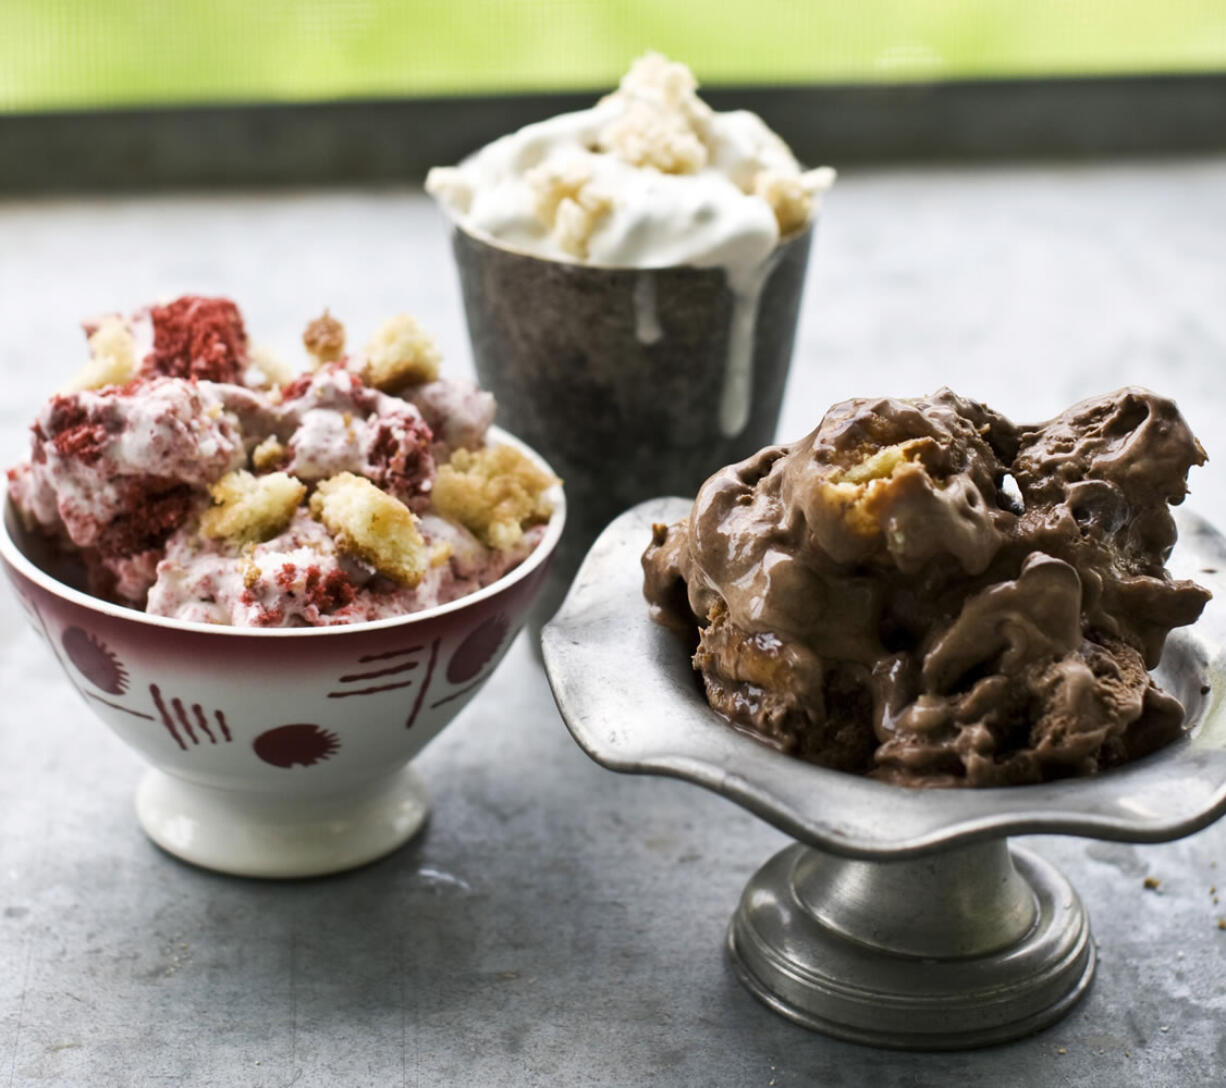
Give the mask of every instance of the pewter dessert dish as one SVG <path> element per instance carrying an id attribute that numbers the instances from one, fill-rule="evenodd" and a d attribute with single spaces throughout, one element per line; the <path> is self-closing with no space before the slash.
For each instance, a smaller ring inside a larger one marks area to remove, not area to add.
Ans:
<path id="1" fill-rule="evenodd" d="M 576 741 L 595 761 L 615 771 L 677 777 L 720 793 L 798 840 L 765 863 L 747 885 L 727 933 L 727 949 L 737 977 L 770 1008 L 809 1028 L 870 1045 L 914 1049 L 972 1048 L 1002 1042 L 1042 1029 L 1068 1012 L 1090 985 L 1097 959 L 1088 916 L 1071 882 L 1035 853 L 1009 844 L 1008 836 L 1042 833 L 1141 843 L 1163 842 L 1191 834 L 1226 814 L 1226 717 L 1221 704 L 1226 661 L 1221 599 L 1226 590 L 1226 539 L 1201 518 L 1178 510 L 1179 541 L 1168 564 L 1174 577 L 1195 578 L 1218 596 L 1194 626 L 1171 632 L 1155 678 L 1186 707 L 1187 734 L 1144 758 L 1094 777 L 984 789 L 909 789 L 804 763 L 737 731 L 707 705 L 681 639 L 651 621 L 642 598 L 641 555 L 654 523 L 671 523 L 688 514 L 690 501 L 667 497 L 640 504 L 613 521 L 591 548 L 561 609 L 542 634 L 545 665 L 560 712 Z"/>

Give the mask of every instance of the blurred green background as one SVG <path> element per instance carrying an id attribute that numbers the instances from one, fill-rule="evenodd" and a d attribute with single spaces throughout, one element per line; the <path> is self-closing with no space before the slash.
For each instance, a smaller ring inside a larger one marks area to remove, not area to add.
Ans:
<path id="1" fill-rule="evenodd" d="M 608 87 L 636 54 L 653 47 L 689 62 L 704 83 L 766 85 L 1007 77 L 1214 72 L 1226 71 L 1226 0 L 703 0 L 344 0 L 0 0 L 0 110 L 15 112 L 203 102 L 303 101 Z"/>

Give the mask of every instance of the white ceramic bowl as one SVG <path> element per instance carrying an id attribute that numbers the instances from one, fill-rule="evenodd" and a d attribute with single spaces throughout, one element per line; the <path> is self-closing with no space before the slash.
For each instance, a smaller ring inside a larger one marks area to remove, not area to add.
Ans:
<path id="1" fill-rule="evenodd" d="M 379 858 L 405 842 L 423 825 L 428 809 L 427 795 L 408 762 L 465 706 L 496 667 L 538 593 L 565 522 L 565 504 L 560 487 L 544 538 L 527 560 L 489 587 L 448 604 L 396 618 L 329 628 L 262 629 L 221 627 L 154 616 L 94 598 L 56 578 L 38 559 L 38 540 L 26 535 L 6 498 L 0 558 L 26 613 L 90 708 L 152 765 L 137 789 L 137 816 L 151 839 L 174 855 L 210 869 L 260 877 L 299 877 L 339 871 Z M 493 441 L 511 444 L 549 468 L 531 449 L 496 428 Z"/>

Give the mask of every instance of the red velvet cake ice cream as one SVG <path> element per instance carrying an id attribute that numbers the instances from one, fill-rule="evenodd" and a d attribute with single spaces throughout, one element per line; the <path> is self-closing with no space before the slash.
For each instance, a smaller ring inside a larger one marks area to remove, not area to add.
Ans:
<path id="1" fill-rule="evenodd" d="M 312 367 L 297 377 L 267 356 L 250 350 L 241 314 L 231 301 L 190 296 L 125 317 L 113 315 L 86 324 L 91 356 L 84 370 L 45 405 L 34 424 L 30 460 L 9 471 L 9 495 L 26 528 L 40 532 L 83 564 L 92 593 L 160 615 L 215 624 L 289 626 L 342 624 L 413 612 L 472 593 L 522 562 L 538 543 L 552 508 L 547 493 L 558 481 L 514 448 L 487 443 L 494 398 L 469 383 L 439 377 L 437 348 L 416 322 L 405 314 L 384 323 L 363 350 L 346 353 L 344 328 L 328 314 L 310 324 L 303 338 Z"/>

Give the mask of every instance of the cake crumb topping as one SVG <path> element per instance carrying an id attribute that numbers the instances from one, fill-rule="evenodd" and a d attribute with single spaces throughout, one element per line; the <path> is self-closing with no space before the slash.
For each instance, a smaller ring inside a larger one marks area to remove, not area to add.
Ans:
<path id="1" fill-rule="evenodd" d="M 772 168 L 760 170 L 754 178 L 753 193 L 765 200 L 775 214 L 782 237 L 803 228 L 810 220 L 815 199 L 833 184 L 835 171 L 825 167 L 803 172 Z"/>
<path id="2" fill-rule="evenodd" d="M 454 452 L 448 464 L 440 467 L 433 491 L 434 504 L 439 513 L 460 523 L 489 547 L 505 551 L 520 540 L 526 526 L 548 520 L 553 506 L 546 496 L 548 489 L 561 481 L 539 468 L 526 455 L 507 445 L 474 451 L 461 449 Z"/>
<path id="3" fill-rule="evenodd" d="M 276 435 L 269 435 L 254 448 L 251 457 L 253 467 L 261 471 L 270 469 L 284 463 L 288 452 Z"/>
<path id="4" fill-rule="evenodd" d="M 634 62 L 614 92 L 602 101 L 624 104 L 623 113 L 600 131 L 598 146 L 633 166 L 654 168 L 665 174 L 693 174 L 703 169 L 708 163 L 711 110 L 697 95 L 697 81 L 686 64 L 671 61 L 660 53 L 650 52 Z"/>
<path id="5" fill-rule="evenodd" d="M 535 215 L 542 225 L 553 233 L 556 241 L 564 252 L 579 258 L 587 257 L 589 238 L 600 221 L 612 208 L 612 198 L 593 184 L 591 170 L 581 158 L 571 158 L 559 164 L 544 164 L 529 171 L 526 178 L 533 191 Z"/>
<path id="6" fill-rule="evenodd" d="M 317 366 L 326 363 L 339 361 L 344 353 L 346 339 L 344 326 L 325 309 L 323 314 L 309 323 L 303 333 L 302 340 L 307 351 L 314 360 Z"/>
<path id="7" fill-rule="evenodd" d="M 254 371 L 256 384 L 264 388 L 283 385 L 293 379 L 294 372 L 290 365 L 271 350 L 262 346 L 256 346 L 249 351 L 249 362 Z"/>
<path id="8" fill-rule="evenodd" d="M 241 315 L 233 302 L 228 299 L 185 296 L 163 306 L 153 306 L 150 312 L 153 326 L 153 350 L 144 360 L 144 372 L 172 377 L 202 379 L 216 382 L 242 384 L 242 374 L 247 362 L 247 338 Z"/>
<path id="9" fill-rule="evenodd" d="M 215 505 L 205 511 L 201 519 L 201 532 L 206 538 L 225 538 L 237 543 L 269 539 L 282 531 L 289 523 L 296 509 L 306 495 L 306 486 L 283 471 L 257 477 L 244 470 L 236 470 L 225 475 L 208 489 Z"/>
<path id="10" fill-rule="evenodd" d="M 127 322 L 119 315 L 107 315 L 100 320 L 88 339 L 90 358 L 86 364 L 59 392 L 64 394 L 96 389 L 111 385 L 123 385 L 137 376 L 138 368 L 134 338 Z"/>
<path id="11" fill-rule="evenodd" d="M 430 564 L 430 555 L 418 529 L 416 516 L 403 503 L 381 490 L 368 480 L 348 472 L 343 472 L 319 483 L 310 501 L 311 514 L 323 524 L 341 548 L 370 563 L 381 573 L 409 588 L 420 583 Z"/>
<path id="12" fill-rule="evenodd" d="M 359 375 L 366 384 L 382 391 L 390 391 L 406 385 L 429 382 L 438 379 L 441 354 L 430 336 L 415 318 L 408 314 L 399 314 L 382 323 L 366 346 L 357 368 Z"/>

